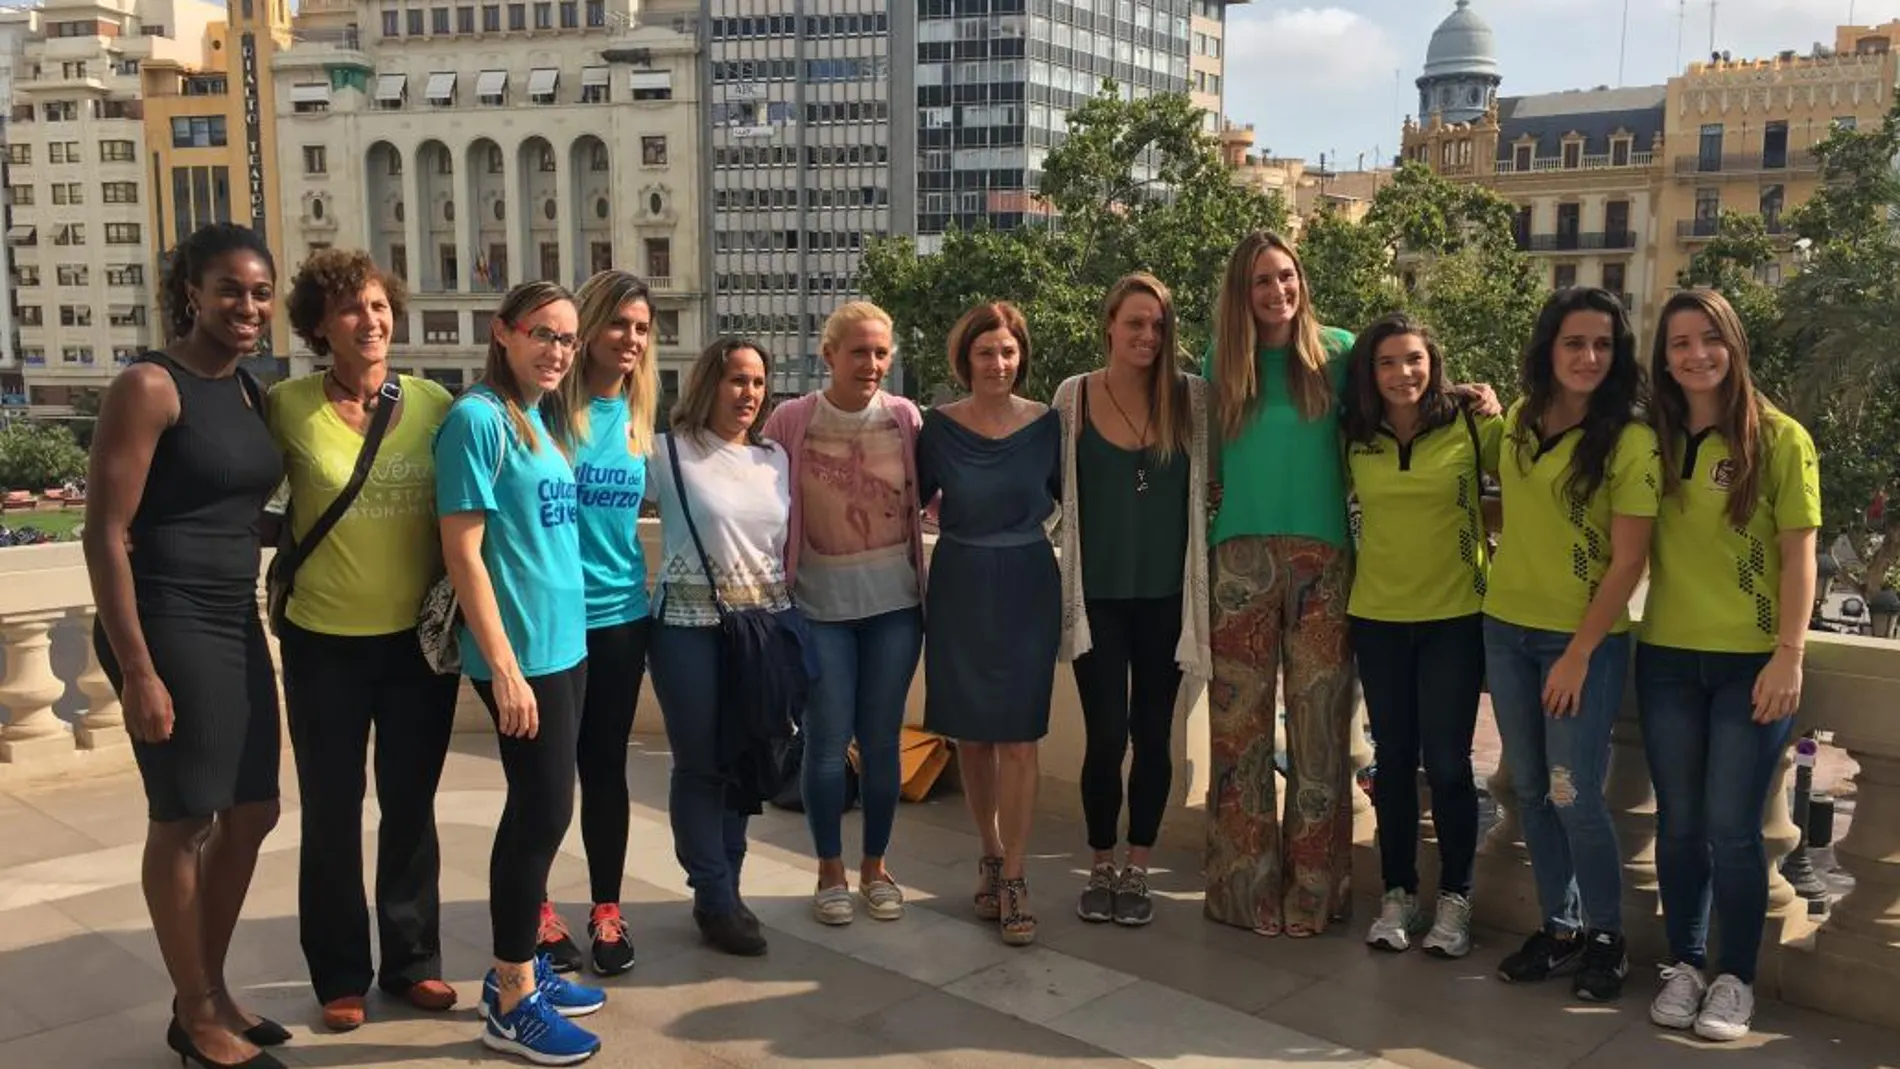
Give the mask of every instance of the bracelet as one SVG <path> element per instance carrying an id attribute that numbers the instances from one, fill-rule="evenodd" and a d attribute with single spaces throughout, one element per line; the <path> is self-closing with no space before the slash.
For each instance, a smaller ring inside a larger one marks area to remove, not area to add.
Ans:
<path id="1" fill-rule="evenodd" d="M 1790 650 L 1801 656 L 1805 656 L 1805 644 L 1800 644 L 1777 641 L 1777 648 L 1786 649 Z"/>

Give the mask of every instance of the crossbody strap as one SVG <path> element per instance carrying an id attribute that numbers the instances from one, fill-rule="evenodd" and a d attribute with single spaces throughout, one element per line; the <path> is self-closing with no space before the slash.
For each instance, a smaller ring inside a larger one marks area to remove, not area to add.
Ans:
<path id="1" fill-rule="evenodd" d="M 715 610 L 722 619 L 730 611 L 721 598 L 710 560 L 694 522 L 680 460 L 678 439 L 669 429 L 665 434 L 668 450 L 670 466 L 682 515 L 697 552 L 711 592 Z"/>
<path id="2" fill-rule="evenodd" d="M 285 577 L 294 576 L 295 572 L 346 513 L 360 493 L 373 467 L 374 458 L 387 431 L 401 397 L 400 380 L 391 377 L 385 381 L 379 391 L 380 403 L 373 415 L 349 481 L 301 540 L 292 548 L 290 558 L 285 567 Z"/>

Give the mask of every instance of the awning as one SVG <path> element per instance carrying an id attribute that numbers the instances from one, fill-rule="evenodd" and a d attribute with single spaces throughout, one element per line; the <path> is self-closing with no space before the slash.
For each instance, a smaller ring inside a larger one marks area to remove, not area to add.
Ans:
<path id="1" fill-rule="evenodd" d="M 477 91 L 478 97 L 505 96 L 509 73 L 505 70 L 483 70 L 478 74 Z"/>
<path id="2" fill-rule="evenodd" d="M 448 101 L 453 99 L 457 76 L 456 72 L 432 72 L 426 87 L 426 99 L 430 101 Z"/>
<path id="3" fill-rule="evenodd" d="M 328 104 L 332 102 L 332 89 L 328 83 L 305 83 L 291 86 L 291 98 L 293 103 L 319 103 Z"/>
<path id="4" fill-rule="evenodd" d="M 382 74 L 378 76 L 375 97 L 376 102 L 402 101 L 406 95 L 406 74 Z"/>
<path id="5" fill-rule="evenodd" d="M 20 225 L 9 228 L 6 233 L 7 242 L 14 245 L 29 244 L 34 241 L 36 234 L 36 227 L 29 225 Z"/>
<path id="6" fill-rule="evenodd" d="M 583 87 L 604 86 L 610 84 L 610 68 L 603 66 L 590 66 L 582 68 L 582 83 Z"/>
<path id="7" fill-rule="evenodd" d="M 536 68 L 531 70 L 528 91 L 531 97 L 551 95 L 556 91 L 559 73 L 558 68 Z"/>
<path id="8" fill-rule="evenodd" d="M 671 71 L 630 71 L 629 86 L 633 92 L 658 90 L 670 93 L 672 88 Z"/>

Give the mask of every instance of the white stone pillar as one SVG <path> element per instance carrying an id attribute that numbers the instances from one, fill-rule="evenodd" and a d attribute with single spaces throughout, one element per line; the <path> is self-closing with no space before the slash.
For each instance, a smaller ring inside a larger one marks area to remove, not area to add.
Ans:
<path id="1" fill-rule="evenodd" d="M 0 620 L 0 636 L 5 642 L 6 672 L 0 683 L 0 703 L 5 705 L 9 717 L 0 733 L 0 763 L 20 765 L 30 758 L 72 753 L 73 741 L 52 707 L 65 692 L 67 686 L 54 673 L 50 659 L 51 631 L 64 612 L 24 614 Z"/>
<path id="2" fill-rule="evenodd" d="M 123 708 L 117 692 L 104 672 L 97 654 L 93 634 L 96 610 L 89 605 L 80 612 L 86 648 L 86 663 L 74 684 L 87 699 L 87 711 L 73 731 L 78 749 L 101 750 L 127 746 L 130 740 L 125 728 Z"/>

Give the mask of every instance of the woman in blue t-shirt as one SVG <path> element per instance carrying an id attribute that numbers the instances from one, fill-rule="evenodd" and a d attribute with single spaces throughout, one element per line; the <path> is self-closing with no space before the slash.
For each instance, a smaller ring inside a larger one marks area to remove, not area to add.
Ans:
<path id="1" fill-rule="evenodd" d="M 542 408 L 550 430 L 572 458 L 577 486 L 580 559 L 585 589 L 588 671 L 579 720 L 578 762 L 581 834 L 589 869 L 592 908 L 588 925 L 593 970 L 602 977 L 625 972 L 634 965 L 634 949 L 619 907 L 629 828 L 627 748 L 645 669 L 650 625 L 646 570 L 638 530 L 659 389 L 657 369 L 650 355 L 651 306 L 647 284 L 630 273 L 610 269 L 593 275 L 577 292 L 580 351 L 557 392 L 544 398 Z M 559 973 L 580 969 L 584 957 L 551 902 L 543 898 L 536 947 Z"/>
<path id="2" fill-rule="evenodd" d="M 572 1064 L 599 1050 L 599 1039 L 566 1020 L 604 1005 L 604 993 L 560 980 L 536 950 L 539 911 L 549 869 L 572 816 L 574 758 L 586 677 L 586 617 L 573 466 L 544 426 L 540 401 L 560 384 L 577 348 L 577 311 L 566 289 L 541 281 L 510 290 L 492 321 L 484 378 L 452 406 L 435 441 L 436 495 L 445 564 L 464 618 L 458 635 L 463 668 L 495 721 L 508 791 L 491 855 L 490 906 L 495 965 L 485 980 L 478 1008 L 487 1023 L 481 1038 L 486 1046 L 545 1064 Z"/>

